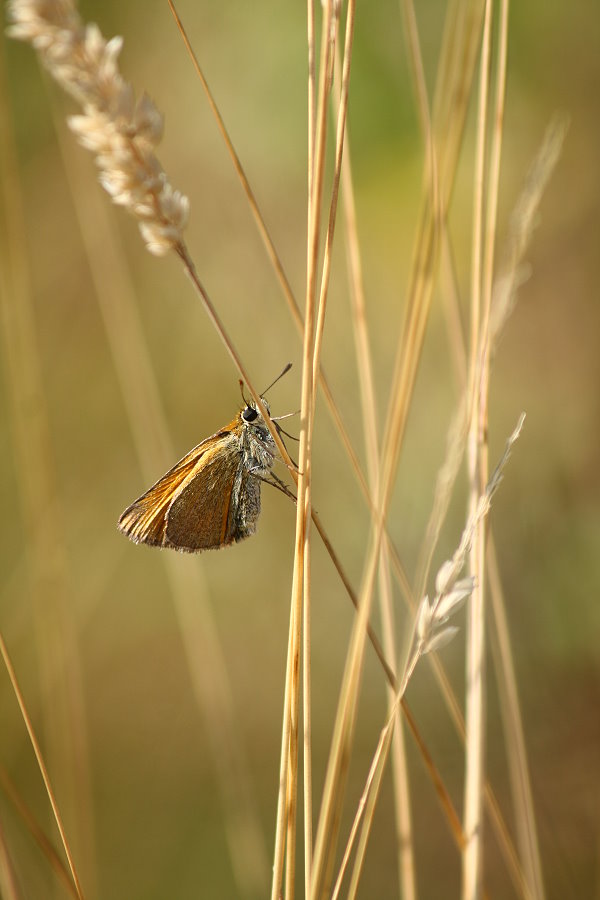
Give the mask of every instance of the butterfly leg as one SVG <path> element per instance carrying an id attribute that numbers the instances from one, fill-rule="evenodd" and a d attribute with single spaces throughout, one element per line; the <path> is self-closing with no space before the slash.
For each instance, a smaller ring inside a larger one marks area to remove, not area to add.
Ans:
<path id="1" fill-rule="evenodd" d="M 268 484 L 279 490 L 292 500 L 294 502 L 296 502 L 297 498 L 282 480 L 271 471 L 268 478 L 255 471 L 250 470 L 252 474 L 259 478 L 263 482 Z"/>

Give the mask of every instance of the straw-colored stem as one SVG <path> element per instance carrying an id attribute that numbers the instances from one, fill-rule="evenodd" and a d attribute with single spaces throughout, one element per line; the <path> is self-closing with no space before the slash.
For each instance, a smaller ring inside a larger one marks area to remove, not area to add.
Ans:
<path id="1" fill-rule="evenodd" d="M 372 802 L 372 798 L 376 799 L 381 781 L 381 777 L 384 771 L 383 752 L 387 741 L 388 745 L 394 730 L 391 726 L 382 731 L 371 765 L 364 790 L 361 796 L 351 829 L 349 837 L 342 859 L 332 894 L 331 900 L 336 900 L 340 895 L 343 880 L 348 867 L 351 855 L 358 833 L 359 828 L 367 807 L 367 803 Z M 353 872 L 353 883 L 347 896 L 350 896 L 351 891 L 356 889 L 359 879 L 354 877 L 360 867 Z"/>
<path id="2" fill-rule="evenodd" d="M 312 162 L 315 158 L 316 124 L 316 59 L 315 46 L 316 42 L 315 31 L 315 19 L 314 0 L 307 0 L 307 53 L 308 57 L 307 76 L 308 118 L 307 140 L 308 158 L 311 162 L 308 167 L 308 197 L 312 195 L 313 179 L 313 169 Z M 299 309 L 296 305 L 299 319 L 301 320 L 301 314 Z"/>
<path id="3" fill-rule="evenodd" d="M 0 820 L 0 896 L 5 900 L 20 900 L 16 876 L 9 852 L 3 827 Z"/>
<path id="4" fill-rule="evenodd" d="M 310 564 L 310 542 L 306 541 L 305 557 L 306 578 L 304 583 L 302 637 L 303 709 L 303 815 L 304 837 L 304 896 L 308 898 L 312 860 L 313 838 L 312 724 L 311 643 L 311 615 L 310 592 L 311 575 Z M 313 169 L 312 162 L 315 157 L 316 123 L 316 106 L 315 102 L 316 80 L 315 39 L 315 13 L 313 0 L 307 0 L 307 52 L 308 56 L 307 75 L 308 120 L 307 139 L 308 155 L 308 197 L 312 197 L 313 179 Z M 300 336 L 303 331 L 302 315 L 292 297 L 292 303 L 287 302 L 293 314 L 297 310 L 296 318 Z"/>
<path id="5" fill-rule="evenodd" d="M 348 897 L 355 897 L 362 868 L 381 782 L 391 745 L 397 714 L 402 704 L 407 685 L 421 656 L 422 645 L 415 642 L 415 621 L 410 642 L 411 646 L 402 678 L 389 709 L 388 718 L 381 732 L 362 794 L 358 806 L 337 877 L 333 897 L 338 896 L 354 843 L 359 835 L 359 840 L 354 863 Z M 458 840 L 458 846 L 462 846 L 463 840 L 456 814 L 453 812 L 454 833 Z"/>
<path id="6" fill-rule="evenodd" d="M 63 886 L 73 897 L 77 896 L 75 885 L 58 852 L 24 801 L 8 774 L 4 766 L 0 765 L 0 784 L 3 793 L 9 800 L 31 836 L 49 862 Z M 0 885 L 0 897 L 4 896 Z"/>
<path id="7" fill-rule="evenodd" d="M 316 303 L 318 272 L 319 238 L 323 197 L 325 154 L 327 134 L 327 100 L 330 88 L 328 74 L 330 67 L 329 61 L 332 50 L 330 38 L 333 15 L 332 5 L 329 1 L 325 5 L 321 28 L 321 43 L 318 85 L 314 120 L 308 120 L 309 148 L 314 149 L 314 155 L 308 157 L 307 275 L 302 370 L 301 412 L 303 427 L 300 435 L 298 493 L 292 602 L 296 610 L 297 628 L 300 628 L 302 603 L 310 604 L 309 566 L 306 557 L 309 551 L 311 505 L 312 442 L 315 402 L 313 378 L 318 362 L 315 328 L 318 321 L 322 330 L 327 288 Z M 295 852 L 295 830 L 287 847 L 287 898 L 293 897 L 293 877 L 295 869 L 290 863 Z M 297 724 L 299 692 L 299 673 L 297 665 L 293 670 L 294 688 L 292 695 Z M 288 797 L 288 817 L 292 817 L 295 829 L 295 810 Z M 291 777 L 297 782 L 297 756 Z M 304 646 L 310 650 L 309 639 Z M 314 140 L 310 138 L 314 128 Z"/>
<path id="8" fill-rule="evenodd" d="M 294 662 L 292 669 L 292 688 L 290 710 L 290 725 L 288 751 L 289 759 L 287 770 L 286 805 L 286 848 L 285 897 L 289 900 L 293 900 L 295 893 L 296 859 L 297 848 L 296 844 L 297 824 L 298 789 L 298 757 L 299 723 L 300 651 L 301 627 L 295 625 L 294 632 L 294 646 L 292 652 Z M 301 611 L 295 608 L 295 616 L 301 615 Z"/>
<path id="9" fill-rule="evenodd" d="M 196 73 L 200 81 L 216 123 L 243 189 L 245 193 L 257 227 L 270 261 L 274 269 L 290 311 L 301 334 L 303 328 L 302 316 L 280 258 L 259 208 L 256 198 L 237 152 L 229 135 L 223 118 L 219 110 L 202 69 L 172 0 L 168 0 L 169 6 Z"/>
<path id="10" fill-rule="evenodd" d="M 384 508 L 388 501 L 384 495 L 391 491 L 394 473 L 399 455 L 429 311 L 437 256 L 439 223 L 445 219 L 454 179 L 472 80 L 481 20 L 480 2 L 472 0 L 458 0 L 448 8 L 434 106 L 439 112 L 434 117 L 439 138 L 440 151 L 438 165 L 440 176 L 439 201 L 437 205 L 427 189 L 426 179 L 422 213 L 418 228 L 408 291 L 402 339 L 397 353 L 384 439 L 382 469 L 383 474 Z"/>
<path id="11" fill-rule="evenodd" d="M 311 605 L 306 596 L 306 585 L 310 585 L 311 545 L 307 542 L 305 557 L 305 568 L 306 572 L 302 635 L 303 639 L 302 659 L 303 685 L 303 784 L 304 806 L 303 812 L 304 820 L 304 860 L 305 896 L 308 896 L 312 858 L 313 830 L 312 832 L 313 809 L 312 748 L 311 658 Z"/>
<path id="12" fill-rule="evenodd" d="M 490 317 L 496 229 L 506 74 L 508 4 L 503 2 L 496 79 L 496 96 L 489 167 L 485 232 L 483 231 L 484 175 L 488 114 L 493 2 L 487 0 L 482 41 L 478 133 L 476 163 L 475 212 L 473 229 L 471 355 L 473 382 L 473 405 L 468 446 L 468 457 L 471 506 L 477 493 L 488 478 L 488 416 L 490 349 Z M 480 896 L 483 873 L 483 804 L 485 777 L 485 586 L 485 525 L 481 522 L 475 535 L 470 563 L 471 572 L 478 581 L 469 603 L 468 628 L 467 634 L 466 765 L 464 812 L 464 830 L 467 840 L 463 861 L 462 900 L 475 900 Z"/>
<path id="13" fill-rule="evenodd" d="M 299 649 L 303 599 L 307 596 L 304 586 L 304 555 L 306 542 L 309 538 L 312 428 L 314 415 L 313 383 L 314 336 L 316 313 L 315 304 L 319 234 L 321 216 L 326 137 L 326 107 L 329 88 L 328 71 L 331 48 L 329 39 L 332 16 L 331 3 L 326 3 L 322 25 L 320 71 L 317 102 L 315 157 L 308 160 L 309 182 L 307 229 L 307 278 L 302 370 L 301 413 L 302 429 L 300 434 L 298 488 L 296 511 L 296 531 L 291 604 L 295 635 L 289 647 Z M 293 896 L 295 865 L 295 824 L 296 810 L 292 803 L 296 795 L 295 786 L 297 779 L 297 758 L 292 757 L 290 763 L 293 768 L 289 775 L 294 786 L 285 806 L 285 823 L 288 829 L 288 842 L 286 858 L 286 888 L 288 899 Z M 291 727 L 297 722 L 297 710 L 299 694 L 299 667 L 297 663 L 287 669 L 292 680 L 290 691 L 290 705 Z M 279 896 L 282 858 L 276 856 L 273 867 L 272 900 Z M 284 825 L 280 815 L 282 808 L 278 803 L 278 818 L 276 824 L 276 849 L 283 850 L 280 834 Z"/>
<path id="14" fill-rule="evenodd" d="M 175 251 L 182 261 L 184 268 L 203 304 L 208 316 L 229 354 L 236 368 L 249 391 L 258 410 L 261 414 L 283 460 L 291 471 L 295 468 L 281 437 L 265 408 L 262 397 L 255 387 L 230 337 L 198 275 L 193 261 L 185 244 L 181 242 L 174 247 Z"/>
<path id="15" fill-rule="evenodd" d="M 44 784 L 65 853 L 78 900 L 83 900 L 83 893 L 69 843 L 50 779 L 32 723 L 3 637 L 0 632 L 0 653 L 18 704 L 36 759 Z"/>
<path id="16" fill-rule="evenodd" d="M 491 647 L 497 672 L 503 674 L 498 679 L 501 714 L 503 718 L 506 738 L 508 767 L 511 781 L 516 823 L 519 839 L 524 877 L 519 885 L 524 897 L 533 900 L 543 900 L 545 895 L 530 780 L 528 774 L 527 756 L 522 718 L 520 714 L 516 675 L 511 648 L 509 631 L 495 545 L 489 534 L 487 550 L 487 571 L 490 593 L 491 618 L 494 626 L 491 630 Z"/>
<path id="17" fill-rule="evenodd" d="M 466 843 L 462 861 L 462 900 L 477 900 L 481 895 L 483 871 L 483 810 L 485 713 L 484 564 L 485 536 L 484 527 L 481 523 L 476 530 L 469 559 L 470 571 L 477 584 L 468 602 L 466 665 L 466 748 L 463 827 Z M 473 404 L 471 409 L 468 444 L 469 510 L 472 515 L 478 501 L 482 476 L 487 470 L 487 455 L 485 451 L 485 432 L 487 401 L 482 380 L 480 349 L 482 332 L 481 282 L 483 203 L 491 40 L 492 0 L 486 0 L 481 54 L 475 168 L 473 237 L 471 279 L 471 384 Z"/>
<path id="18" fill-rule="evenodd" d="M 482 290 L 484 308 L 489 312 L 491 308 L 494 267 L 494 255 L 497 225 L 497 216 L 500 176 L 500 170 L 504 117 L 507 60 L 509 0 L 500 0 L 500 13 L 496 76 L 495 81 L 495 105 L 490 146 L 490 155 L 488 185 L 486 204 L 486 224 L 483 253 Z"/>
<path id="19" fill-rule="evenodd" d="M 382 731 L 376 752 L 372 764 L 368 781 L 361 798 L 361 803 L 364 803 L 364 811 L 352 874 L 347 896 L 349 900 L 354 900 L 357 894 L 360 877 L 363 869 L 367 845 L 373 822 L 376 805 L 388 756 L 392 745 L 396 719 L 399 711 L 401 698 L 404 694 L 409 679 L 420 655 L 415 653 L 405 673 L 399 692 L 390 708 L 390 715 Z M 414 891 L 414 881 L 412 885 Z"/>
<path id="20" fill-rule="evenodd" d="M 297 655 L 294 651 L 296 628 L 295 616 L 296 608 L 291 605 L 283 708 L 279 782 L 276 819 L 274 854 L 271 899 L 279 900 L 284 861 L 286 825 L 286 804 L 288 793 L 288 776 L 290 759 L 289 752 L 290 741 L 293 667 L 298 664 Z"/>
<path id="21" fill-rule="evenodd" d="M 317 320 L 316 324 L 313 357 L 313 408 L 316 402 L 316 393 L 319 371 L 330 275 L 331 270 L 332 250 L 336 221 L 339 186 L 343 157 L 346 126 L 348 96 L 355 12 L 355 0 L 349 0 L 348 4 L 343 62 L 339 103 L 337 105 L 337 118 L 335 160 L 328 224 L 324 252 Z"/>
<path id="22" fill-rule="evenodd" d="M 354 20 L 354 0 L 350 0 L 347 13 L 342 84 L 336 135 L 335 165 L 331 195 L 328 226 L 325 247 L 312 359 L 312 402 L 311 414 L 308 426 L 308 445 L 312 445 L 312 426 L 316 401 L 316 389 L 320 367 L 320 359 L 331 267 L 331 255 L 336 219 L 339 183 L 343 154 Z M 312 825 L 307 820 L 309 811 L 312 817 L 312 800 L 307 797 L 312 780 L 306 769 L 306 761 L 310 759 L 310 751 L 305 757 L 305 836 L 312 842 Z M 309 581 L 305 579 L 304 593 L 305 621 L 310 622 L 310 600 Z M 310 692 L 304 691 L 304 715 L 305 723 L 310 721 Z M 330 43 L 327 52 L 323 57 L 322 64 L 330 68 L 330 60 L 333 55 L 333 48 Z M 310 545 L 308 539 L 305 546 L 305 568 L 309 571 Z M 305 632 L 304 638 L 306 652 L 310 653 L 310 636 Z M 310 659 L 304 656 L 304 672 L 310 669 Z M 305 862 L 305 871 L 310 875 L 310 864 Z M 307 892 L 310 881 L 309 876 L 304 883 Z M 311 847 L 304 851 L 311 857 Z M 324 18 L 323 29 L 327 24 L 327 17 Z M 322 78 L 326 77 L 322 68 Z M 312 125 L 309 121 L 309 133 Z"/>

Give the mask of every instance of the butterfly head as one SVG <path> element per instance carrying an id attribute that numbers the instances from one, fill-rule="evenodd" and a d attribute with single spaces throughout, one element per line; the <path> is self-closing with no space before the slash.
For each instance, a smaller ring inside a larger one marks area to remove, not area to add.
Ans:
<path id="1" fill-rule="evenodd" d="M 245 407 L 239 414 L 241 423 L 247 434 L 261 442 L 270 445 L 274 443 L 263 417 L 252 400 L 248 400 Z M 262 397 L 261 400 L 268 414 L 270 415 L 270 409 L 268 404 Z"/>
<path id="2" fill-rule="evenodd" d="M 248 401 L 245 407 L 241 412 L 241 417 L 244 424 L 248 425 L 252 424 L 257 425 L 264 425 L 264 420 L 253 401 Z M 270 409 L 268 404 L 264 398 L 261 398 L 263 405 L 268 413 L 270 414 Z"/>

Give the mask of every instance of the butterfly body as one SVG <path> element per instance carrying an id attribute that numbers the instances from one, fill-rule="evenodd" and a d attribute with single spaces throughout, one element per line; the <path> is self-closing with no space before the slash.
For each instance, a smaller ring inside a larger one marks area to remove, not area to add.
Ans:
<path id="1" fill-rule="evenodd" d="M 223 547 L 250 536 L 255 532 L 261 506 L 261 484 L 271 473 L 276 454 L 276 445 L 255 405 L 250 401 L 230 424 L 202 442 L 185 456 L 147 491 L 125 510 L 118 522 L 119 529 L 135 542 L 191 552 Z"/>

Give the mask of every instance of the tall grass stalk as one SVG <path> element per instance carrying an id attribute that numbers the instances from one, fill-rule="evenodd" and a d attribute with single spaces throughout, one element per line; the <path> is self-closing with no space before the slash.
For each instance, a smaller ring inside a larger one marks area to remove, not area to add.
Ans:
<path id="1" fill-rule="evenodd" d="M 485 645 L 484 641 L 485 617 L 484 591 L 485 587 L 485 536 L 483 522 L 475 535 L 470 555 L 470 571 L 476 583 L 468 608 L 466 664 L 466 750 L 463 823 L 466 845 L 462 860 L 462 900 L 475 900 L 481 896 L 483 872 L 483 808 L 485 712 Z M 486 326 L 489 312 L 482 304 L 482 276 L 483 208 L 487 129 L 487 119 L 492 27 L 492 2 L 486 0 L 481 53 L 474 183 L 470 311 L 470 396 L 468 449 L 469 511 L 473 514 L 481 488 L 481 480 L 487 478 L 487 379 L 484 370 L 483 354 L 487 357 L 488 348 L 482 346 L 488 337 Z"/>
<path id="2" fill-rule="evenodd" d="M 73 880 L 59 853 L 42 828 L 31 810 L 25 803 L 19 791 L 4 766 L 0 766 L 0 785 L 4 794 L 18 815 L 25 828 L 32 837 L 66 891 L 73 897 L 77 898 L 77 891 Z M 8 872 L 9 882 L 12 877 L 12 867 L 10 857 L 7 846 L 5 849 L 7 854 L 0 864 L 0 873 L 3 871 Z M 0 879 L 0 889 L 4 889 Z M 8 886 L 5 891 L 9 893 Z"/>
<path id="3" fill-rule="evenodd" d="M 314 157 L 309 156 L 309 190 L 307 256 L 307 284 L 302 373 L 301 413 L 303 426 L 300 437 L 296 535 L 292 597 L 293 617 L 296 624 L 294 641 L 291 648 L 294 655 L 299 654 L 302 604 L 310 604 L 310 586 L 306 579 L 305 558 L 310 552 L 310 532 L 312 440 L 316 394 L 314 388 L 314 377 L 319 368 L 320 351 L 328 285 L 328 272 L 336 209 L 345 123 L 348 78 L 353 30 L 353 3 L 348 7 L 345 49 L 345 75 L 342 88 L 342 101 L 338 125 L 336 162 L 329 214 L 329 222 L 319 297 L 317 305 L 319 239 L 323 199 L 328 99 L 331 88 L 334 46 L 338 23 L 337 5 L 330 2 L 325 5 L 322 24 L 320 61 L 316 103 Z M 295 810 L 297 754 L 291 754 L 291 791 L 286 803 L 288 821 L 286 897 L 294 895 Z M 292 676 L 292 739 L 297 726 L 299 687 L 299 666 L 296 658 L 288 670 Z M 281 852 L 279 842 L 276 846 L 272 895 L 273 900 L 279 893 L 278 870 Z M 311 138 L 312 122 L 309 118 L 309 148 L 313 146 Z M 281 810 L 281 798 L 278 807 L 278 820 Z M 297 740 L 289 745 L 297 749 Z"/>
<path id="4" fill-rule="evenodd" d="M 3 637 L 0 633 L 0 654 L 20 709 L 21 715 L 27 731 L 44 784 L 67 860 L 71 876 L 77 897 L 82 900 L 84 896 L 74 859 L 63 821 L 56 799 L 55 794 L 39 743 L 21 690 Z"/>
<path id="5" fill-rule="evenodd" d="M 17 881 L 5 836 L 4 829 L 0 823 L 0 893 L 7 900 L 18 900 L 19 896 Z"/>

